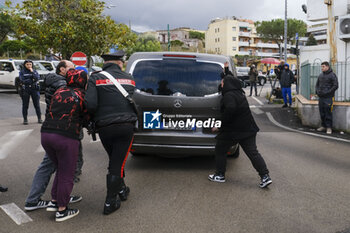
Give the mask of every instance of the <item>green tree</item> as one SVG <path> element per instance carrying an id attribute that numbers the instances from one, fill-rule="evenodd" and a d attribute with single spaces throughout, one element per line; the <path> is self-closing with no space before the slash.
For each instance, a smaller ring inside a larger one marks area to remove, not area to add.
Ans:
<path id="1" fill-rule="evenodd" d="M 36 47 L 40 47 L 42 51 L 51 51 L 55 53 L 61 53 L 63 58 L 69 59 L 72 53 L 76 51 L 81 51 L 85 53 L 89 56 L 94 55 L 99 55 L 107 51 L 112 47 L 117 45 L 121 48 L 126 48 L 133 45 L 136 39 L 134 35 L 126 25 L 122 24 L 117 24 L 108 16 L 102 14 L 106 3 L 96 0 L 60 0 L 56 1 L 50 0 L 24 0 L 21 5 L 17 5 L 15 10 L 11 13 L 16 16 L 17 28 L 17 33 L 21 35 L 26 35 L 31 38 Z"/>
<path id="2" fill-rule="evenodd" d="M 317 45 L 317 42 L 314 36 L 312 35 L 314 34 L 310 34 L 310 37 L 309 35 L 308 39 L 306 43 L 306 47 L 307 46 Z"/>
<path id="3" fill-rule="evenodd" d="M 2 55 L 7 52 L 15 53 L 17 55 L 22 51 L 23 53 L 27 53 L 31 51 L 32 49 L 25 41 L 17 40 L 6 40 L 8 41 L 4 41 L 0 46 L 0 54 Z"/>
<path id="4" fill-rule="evenodd" d="M 205 34 L 200 32 L 194 31 L 190 31 L 189 34 L 189 38 L 191 39 L 195 39 L 204 40 L 205 38 Z"/>
<path id="5" fill-rule="evenodd" d="M 280 48 L 284 41 L 284 20 L 280 19 L 274 19 L 270 21 L 259 21 L 255 23 L 257 34 L 261 37 L 264 42 L 271 41 L 273 41 L 278 44 L 279 48 Z M 288 19 L 287 22 L 287 42 L 290 43 L 294 44 L 295 42 L 295 36 L 297 32 L 301 38 L 303 36 L 306 34 L 307 26 L 305 22 L 301 20 L 293 19 Z"/>
<path id="6" fill-rule="evenodd" d="M 179 40 L 175 40 L 170 42 L 171 43 L 171 47 L 174 47 L 179 46 L 180 47 L 184 45 L 184 43 Z"/>
<path id="7" fill-rule="evenodd" d="M 152 52 L 161 51 L 161 46 L 159 41 L 158 41 L 153 37 L 148 36 L 148 37 L 139 36 L 134 46 L 128 52 L 129 57 L 132 53 L 137 52 Z"/>
<path id="8" fill-rule="evenodd" d="M 0 44 L 6 40 L 8 35 L 14 32 L 14 21 L 11 16 L 7 12 L 0 10 Z"/>

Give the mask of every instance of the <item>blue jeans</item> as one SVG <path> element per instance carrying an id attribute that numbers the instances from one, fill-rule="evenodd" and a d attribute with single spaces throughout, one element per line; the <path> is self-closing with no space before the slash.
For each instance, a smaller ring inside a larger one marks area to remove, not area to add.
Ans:
<path id="1" fill-rule="evenodd" d="M 31 188 L 28 196 L 26 200 L 26 203 L 37 203 L 43 194 L 44 194 L 50 180 L 52 174 L 55 172 L 56 168 L 55 164 L 50 159 L 46 153 L 45 155 L 35 174 Z"/>
<path id="2" fill-rule="evenodd" d="M 285 88 L 286 87 L 282 87 L 282 95 L 284 100 L 284 104 L 287 105 L 287 96 L 288 94 L 289 103 L 291 106 L 292 102 L 291 87 Z"/>
<path id="3" fill-rule="evenodd" d="M 26 202 L 27 203 L 37 203 L 45 192 L 48 185 L 51 177 L 52 175 L 56 170 L 56 166 L 48 156 L 45 152 L 45 155 L 34 176 L 30 191 L 27 197 Z M 79 156 L 77 164 L 77 168 L 81 170 L 81 169 L 83 165 L 83 159 L 81 142 L 80 140 L 79 152 Z"/>

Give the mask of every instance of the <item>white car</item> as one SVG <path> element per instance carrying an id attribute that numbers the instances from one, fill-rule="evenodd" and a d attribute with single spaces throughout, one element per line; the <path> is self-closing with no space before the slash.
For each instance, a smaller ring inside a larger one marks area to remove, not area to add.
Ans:
<path id="1" fill-rule="evenodd" d="M 14 60 L 8 59 L 10 60 L 0 60 L 0 86 L 11 87 L 16 88 L 17 92 L 19 91 L 20 86 L 19 73 L 20 71 L 23 67 L 24 60 Z M 44 86 L 43 85 L 44 78 L 50 71 L 46 70 L 44 66 L 37 61 L 33 61 L 34 65 L 34 69 L 39 73 L 40 77 L 39 81 L 40 89 L 41 90 L 42 90 Z"/>
<path id="2" fill-rule="evenodd" d="M 51 72 L 55 72 L 56 68 L 60 61 L 47 61 L 42 60 L 38 61 L 40 64 L 44 66 L 46 70 L 48 70 L 51 74 Z"/>

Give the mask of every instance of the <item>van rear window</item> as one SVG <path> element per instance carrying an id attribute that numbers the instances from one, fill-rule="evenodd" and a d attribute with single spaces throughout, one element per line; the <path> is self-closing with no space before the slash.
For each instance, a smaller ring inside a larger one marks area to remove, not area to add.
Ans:
<path id="1" fill-rule="evenodd" d="M 203 62 L 197 62 L 196 60 L 180 59 L 164 59 L 162 60 L 153 60 L 141 61 L 136 64 L 133 74 L 136 83 L 136 87 L 142 91 L 150 93 L 154 95 L 172 95 L 178 92 L 187 96 L 202 96 L 212 94 L 218 92 L 218 86 L 220 83 L 221 79 L 220 75 L 222 71 L 222 66 L 218 64 Z"/>

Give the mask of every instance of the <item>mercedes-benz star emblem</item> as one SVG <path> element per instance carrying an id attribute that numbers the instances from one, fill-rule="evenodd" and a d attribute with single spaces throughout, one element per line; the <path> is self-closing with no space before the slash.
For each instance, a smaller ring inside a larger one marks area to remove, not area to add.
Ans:
<path id="1" fill-rule="evenodd" d="M 177 98 L 174 102 L 174 106 L 175 108 L 179 108 L 182 107 L 182 101 L 178 99 Z"/>

